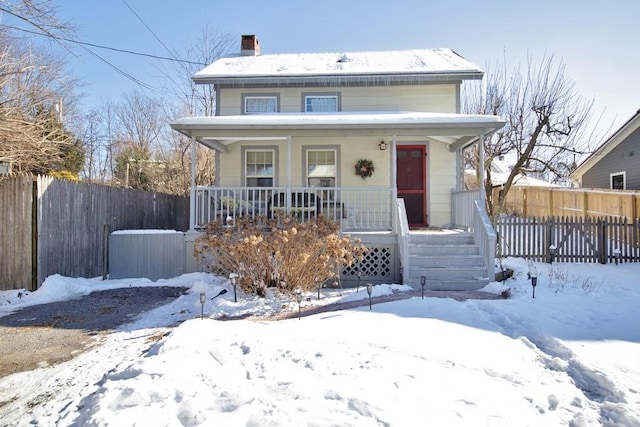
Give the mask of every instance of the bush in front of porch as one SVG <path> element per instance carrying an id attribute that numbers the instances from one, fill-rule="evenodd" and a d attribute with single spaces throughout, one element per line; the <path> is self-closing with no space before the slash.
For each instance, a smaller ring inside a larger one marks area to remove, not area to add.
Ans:
<path id="1" fill-rule="evenodd" d="M 302 223 L 298 223 L 295 217 L 284 215 L 273 219 L 259 218 L 248 216 L 239 218 L 235 225 L 226 225 L 221 221 L 215 221 L 208 224 L 204 235 L 196 239 L 195 253 L 202 257 L 205 266 L 210 271 L 227 276 L 231 273 L 238 274 L 240 287 L 246 293 L 265 296 L 267 287 L 275 287 L 286 295 L 292 295 L 296 290 L 311 291 L 327 281 L 338 276 L 341 268 L 353 265 L 357 260 L 361 260 L 368 249 L 356 238 L 340 234 L 338 223 L 320 215 Z"/>

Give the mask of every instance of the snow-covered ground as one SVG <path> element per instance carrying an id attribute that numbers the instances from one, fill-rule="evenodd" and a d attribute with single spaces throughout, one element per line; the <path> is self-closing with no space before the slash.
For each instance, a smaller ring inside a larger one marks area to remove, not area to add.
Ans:
<path id="1" fill-rule="evenodd" d="M 106 281 L 51 276 L 37 292 L 0 291 L 0 315 L 23 306 L 74 297 L 95 290 L 125 286 L 190 286 L 192 292 L 142 316 L 106 338 L 103 344 L 65 363 L 12 375 L 0 380 L 0 425 L 237 426 L 416 426 L 639 426 L 640 418 L 640 265 L 530 264 L 521 259 L 508 258 L 503 265 L 516 271 L 507 282 L 512 294 L 511 299 L 457 301 L 447 298 L 414 298 L 348 310 L 277 321 L 216 321 L 209 317 L 224 314 L 268 314 L 283 310 L 297 311 L 297 303 L 281 298 L 261 299 L 240 294 L 236 304 L 227 279 L 203 274 L 191 274 L 156 282 L 140 279 Z M 366 289 L 359 292 L 324 290 L 320 302 L 315 292 L 305 295 L 302 306 L 366 298 Z M 407 290 L 397 285 L 374 286 L 374 296 Z M 538 279 L 534 300 L 528 272 L 533 268 Z M 202 320 L 199 298 L 201 291 L 207 294 Z M 505 288 L 494 282 L 486 290 L 499 293 Z M 212 300 L 224 288 L 229 292 Z"/>

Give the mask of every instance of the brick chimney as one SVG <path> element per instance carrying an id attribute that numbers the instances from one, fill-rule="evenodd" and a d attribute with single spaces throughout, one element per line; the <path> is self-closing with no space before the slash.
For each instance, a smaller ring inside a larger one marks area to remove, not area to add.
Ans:
<path id="1" fill-rule="evenodd" d="M 254 35 L 241 35 L 241 56 L 256 56 L 260 55 L 260 48 L 258 38 Z"/>

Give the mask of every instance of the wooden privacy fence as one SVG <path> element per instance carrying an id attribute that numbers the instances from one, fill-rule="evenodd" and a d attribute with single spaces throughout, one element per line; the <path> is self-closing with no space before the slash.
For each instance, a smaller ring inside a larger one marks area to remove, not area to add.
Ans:
<path id="1" fill-rule="evenodd" d="M 525 258 L 543 262 L 557 261 L 562 262 L 636 262 L 640 261 L 640 219 L 627 221 L 627 218 L 607 217 L 596 218 L 566 217 L 502 217 L 497 224 L 498 242 L 498 256 L 505 257 L 509 256 Z"/>
<path id="2" fill-rule="evenodd" d="M 547 187 L 511 187 L 506 198 L 506 212 L 524 217 L 545 216 L 552 216 L 589 217 L 596 218 L 608 216 L 623 218 L 638 218 L 640 214 L 640 191 L 575 189 Z M 493 196 L 496 201 L 497 199 L 499 188 L 495 188 Z"/>
<path id="3" fill-rule="evenodd" d="M 170 229 L 187 231 L 189 221 L 189 199 L 185 197 L 92 184 L 77 183 L 45 177 L 12 177 L 0 180 L 0 290 L 25 288 L 31 290 L 37 289 L 48 275 L 57 274 L 72 277 L 94 277 L 103 275 L 107 270 L 106 247 L 108 233 L 115 230 L 138 229 Z"/>

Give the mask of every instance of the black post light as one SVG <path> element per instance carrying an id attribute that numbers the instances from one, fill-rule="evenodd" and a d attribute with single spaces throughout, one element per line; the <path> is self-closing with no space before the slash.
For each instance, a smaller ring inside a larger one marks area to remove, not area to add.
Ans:
<path id="1" fill-rule="evenodd" d="M 372 284 L 370 283 L 369 282 L 366 286 L 367 291 L 369 299 L 370 310 L 372 310 L 372 302 L 371 298 L 372 292 Z"/>
<path id="2" fill-rule="evenodd" d="M 557 255 L 557 246 L 555 245 L 551 245 L 549 246 L 550 258 L 550 262 L 551 264 L 554 262 L 555 258 Z"/>
<path id="3" fill-rule="evenodd" d="M 317 299 L 320 300 L 320 293 L 322 286 L 322 282 L 320 280 L 316 279 L 317 287 Z"/>
<path id="4" fill-rule="evenodd" d="M 229 278 L 231 281 L 234 291 L 234 302 L 237 302 L 237 290 L 236 292 L 238 274 L 236 273 L 230 273 Z"/>
<path id="5" fill-rule="evenodd" d="M 301 308 L 302 294 L 301 290 L 296 290 L 295 293 L 295 297 L 298 305 L 299 311 L 299 317 L 298 315 L 299 321 L 301 318 Z"/>
<path id="6" fill-rule="evenodd" d="M 614 251 L 615 265 L 618 265 L 621 261 L 621 253 L 620 249 L 616 248 Z"/>
<path id="7" fill-rule="evenodd" d="M 537 277 L 533 275 L 531 277 L 531 282 L 533 293 L 532 291 L 532 296 L 535 300 L 535 288 L 537 284 Z"/>
<path id="8" fill-rule="evenodd" d="M 201 305 L 201 319 L 205 318 L 204 317 L 204 304 L 206 300 L 206 294 L 203 292 L 201 292 L 199 296 L 200 301 Z"/>
<path id="9" fill-rule="evenodd" d="M 426 276 L 421 276 L 421 281 L 422 295 L 422 299 L 424 299 L 424 294 L 426 282 Z"/>
<path id="10" fill-rule="evenodd" d="M 206 294 L 202 291 L 199 296 L 200 301 L 201 305 L 201 319 L 205 318 L 204 317 L 204 304 L 206 300 Z M 222 289 L 218 294 L 211 298 L 211 300 L 212 300 L 218 297 L 227 293 L 227 289 Z"/>

